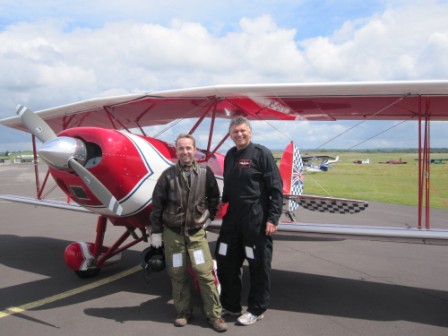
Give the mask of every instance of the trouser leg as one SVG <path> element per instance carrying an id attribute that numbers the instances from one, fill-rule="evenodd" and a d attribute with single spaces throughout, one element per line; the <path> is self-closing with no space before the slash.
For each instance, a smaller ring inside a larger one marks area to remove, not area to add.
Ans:
<path id="1" fill-rule="evenodd" d="M 192 301 L 190 287 L 190 279 L 187 270 L 187 257 L 186 252 L 185 239 L 183 235 L 180 235 L 174 232 L 169 229 L 165 229 L 163 234 L 164 242 L 165 258 L 167 270 L 171 280 L 172 286 L 172 293 L 174 305 L 177 313 L 181 313 L 190 314 L 192 311 Z"/>
<path id="2" fill-rule="evenodd" d="M 257 247 L 257 252 L 254 259 L 248 258 L 249 262 L 250 278 L 250 287 L 248 299 L 248 311 L 256 315 L 260 315 L 268 309 L 270 302 L 271 272 L 271 265 L 273 248 L 272 237 L 266 237 Z"/>
<path id="3" fill-rule="evenodd" d="M 212 271 L 213 269 L 213 262 L 205 230 L 199 230 L 198 232 L 186 238 L 189 257 L 192 268 L 196 275 L 198 280 L 201 298 L 202 299 L 203 311 L 206 317 L 210 319 L 213 319 L 221 316 L 221 305 L 217 288 L 215 283 L 215 279 Z"/>
<path id="4" fill-rule="evenodd" d="M 221 287 L 221 295 L 220 295 L 222 307 L 233 312 L 238 312 L 242 310 L 241 301 L 241 292 L 242 286 L 241 269 L 244 258 L 243 247 L 240 238 L 230 233 L 221 232 L 217 242 L 215 254 L 217 262 L 217 272 Z"/>

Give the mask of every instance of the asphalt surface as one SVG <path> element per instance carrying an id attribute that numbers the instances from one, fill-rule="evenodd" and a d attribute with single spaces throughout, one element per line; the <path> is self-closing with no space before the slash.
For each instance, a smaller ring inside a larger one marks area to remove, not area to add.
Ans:
<path id="1" fill-rule="evenodd" d="M 249 327 L 235 325 L 236 318 L 227 318 L 229 335 L 344 335 L 448 335 L 448 250 L 446 246 L 429 246 L 412 244 L 340 239 L 325 239 L 283 236 L 279 234 L 275 236 L 272 278 L 272 303 L 263 320 Z M 147 245 L 142 243 L 124 252 L 121 262 L 101 271 L 97 277 L 90 279 L 81 279 L 65 266 L 63 255 L 65 247 L 73 241 L 93 241 L 95 236 L 96 218 L 91 215 L 0 201 L 0 329 L 2 335 L 144 335 L 207 335 L 215 333 L 207 324 L 202 314 L 198 296 L 195 303 L 195 316 L 190 325 L 178 329 L 172 325 L 175 314 L 171 299 L 169 278 L 165 272 L 155 273 L 147 283 L 139 266 L 140 253 Z M 417 222 L 416 208 L 376 204 L 372 204 L 364 214 L 342 216 L 317 214 L 304 210 L 297 217 L 307 222 L 343 222 L 382 225 L 415 226 Z M 35 188 L 32 165 L 18 165 L 0 166 L 0 193 L 33 194 Z M 448 210 L 431 211 L 431 226 L 448 228 Z M 110 243 L 120 235 L 122 229 L 110 225 L 106 237 L 106 243 Z M 244 298 L 247 293 L 248 274 L 245 266 L 244 271 Z M 217 235 L 209 233 L 210 244 L 213 249 Z"/>

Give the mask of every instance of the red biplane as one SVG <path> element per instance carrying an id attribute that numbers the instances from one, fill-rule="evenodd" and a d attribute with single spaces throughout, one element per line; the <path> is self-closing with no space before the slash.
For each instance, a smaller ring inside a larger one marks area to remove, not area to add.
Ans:
<path id="1" fill-rule="evenodd" d="M 176 162 L 174 146 L 145 134 L 145 127 L 166 124 L 179 118 L 192 118 L 197 120 L 189 132 L 193 134 L 205 119 L 210 127 L 207 148 L 196 152 L 197 161 L 205 162 L 213 169 L 221 185 L 223 157 L 218 151 L 228 136 L 213 142 L 216 119 L 228 119 L 241 114 L 252 120 L 308 120 L 312 121 L 363 120 L 416 120 L 419 124 L 419 199 L 418 228 L 397 228 L 326 224 L 310 224 L 297 222 L 292 214 L 299 205 L 311 210 L 344 213 L 355 213 L 366 209 L 367 203 L 363 201 L 305 195 L 301 195 L 303 179 L 303 167 L 297 147 L 292 143 L 285 149 L 280 165 L 284 186 L 286 220 L 281 221 L 278 231 L 301 235 L 335 235 L 339 237 L 361 237 L 443 244 L 448 243 L 448 231 L 429 228 L 429 120 L 448 120 L 448 81 L 424 81 L 420 82 L 392 82 L 358 83 L 246 85 L 218 86 L 156 92 L 90 100 L 40 111 L 36 113 L 20 105 L 16 116 L 0 121 L 2 125 L 32 133 L 33 151 L 48 164 L 48 172 L 41 187 L 36 163 L 37 197 L 32 198 L 15 195 L 0 195 L 2 199 L 32 204 L 94 213 L 98 215 L 96 239 L 93 243 L 74 243 L 68 246 L 65 253 L 66 264 L 82 277 L 92 276 L 102 268 L 116 260 L 122 251 L 149 238 L 152 189 L 162 171 Z M 67 203 L 43 198 L 43 191 L 50 175 L 68 198 Z M 110 248 L 103 244 L 108 221 L 125 229 L 122 235 Z M 209 228 L 218 230 L 224 213 L 222 211 Z M 43 142 L 37 152 L 36 138 Z"/>

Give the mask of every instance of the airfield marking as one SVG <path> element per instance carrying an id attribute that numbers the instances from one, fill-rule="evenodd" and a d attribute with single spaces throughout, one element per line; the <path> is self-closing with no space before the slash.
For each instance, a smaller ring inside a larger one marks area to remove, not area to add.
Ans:
<path id="1" fill-rule="evenodd" d="M 132 274 L 142 269 L 140 265 L 138 265 L 119 273 L 97 281 L 90 284 L 66 291 L 62 293 L 58 294 L 39 300 L 16 307 L 11 307 L 7 308 L 3 311 L 0 311 L 0 319 L 8 316 L 24 312 L 28 310 L 32 309 L 57 301 L 67 298 L 74 295 L 79 294 L 98 287 L 115 281 Z"/>

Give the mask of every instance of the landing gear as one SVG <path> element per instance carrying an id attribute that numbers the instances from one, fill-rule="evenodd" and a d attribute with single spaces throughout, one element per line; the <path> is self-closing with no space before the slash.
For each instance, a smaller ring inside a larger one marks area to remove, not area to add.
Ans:
<path id="1" fill-rule="evenodd" d="M 96 259 L 93 253 L 95 245 L 92 243 L 80 242 L 76 242 L 67 246 L 65 250 L 64 256 L 66 264 L 81 278 L 89 278 L 97 275 L 100 271 L 102 269 L 96 266 Z"/>
<path id="2" fill-rule="evenodd" d="M 103 245 L 104 238 L 106 230 L 107 218 L 103 216 L 98 217 L 97 230 L 97 234 L 95 243 L 83 242 L 75 242 L 67 246 L 65 250 L 64 256 L 67 266 L 75 271 L 75 274 L 81 278 L 90 278 L 97 275 L 101 269 L 112 264 L 113 264 L 121 259 L 121 252 L 142 241 L 147 241 L 148 237 L 146 231 L 142 229 L 142 233 L 141 237 L 138 237 L 133 228 L 126 228 L 126 231 L 122 235 L 110 248 Z M 131 235 L 135 239 L 124 246 L 120 245 Z"/>

